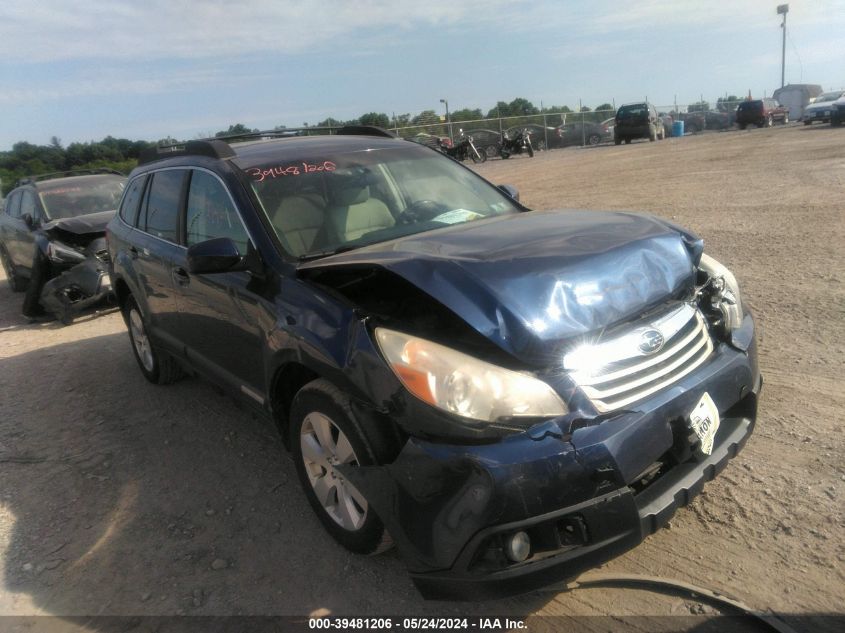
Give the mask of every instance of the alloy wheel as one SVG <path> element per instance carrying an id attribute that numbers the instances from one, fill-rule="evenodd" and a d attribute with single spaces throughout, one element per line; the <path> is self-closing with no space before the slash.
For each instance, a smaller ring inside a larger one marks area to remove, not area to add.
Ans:
<path id="1" fill-rule="evenodd" d="M 360 529 L 366 520 L 368 509 L 367 501 L 359 491 L 335 469 L 340 465 L 358 465 L 359 461 L 348 438 L 332 420 L 322 413 L 312 412 L 307 415 L 302 423 L 300 437 L 300 446 L 307 476 L 318 501 L 327 514 L 339 525 L 346 530 L 353 531 Z"/>
<path id="2" fill-rule="evenodd" d="M 148 372 L 152 372 L 154 368 L 154 360 L 149 339 L 144 327 L 143 321 L 138 310 L 133 308 L 129 314 L 129 327 L 132 341 L 140 361 L 142 365 Z"/>

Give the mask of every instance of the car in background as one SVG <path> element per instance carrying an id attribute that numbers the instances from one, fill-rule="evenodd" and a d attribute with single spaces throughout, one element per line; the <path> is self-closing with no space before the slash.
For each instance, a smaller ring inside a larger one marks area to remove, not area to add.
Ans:
<path id="1" fill-rule="evenodd" d="M 144 153 L 108 231 L 114 286 L 140 373 L 153 384 L 173 383 L 185 368 L 211 380 L 280 428 L 305 498 L 328 535 L 351 552 L 373 555 L 395 544 L 417 587 L 427 598 L 476 600 L 521 593 L 576 576 L 632 548 L 660 528 L 730 462 L 753 432 L 762 380 L 758 369 L 754 321 L 733 274 L 705 252 L 703 239 L 659 217 L 592 210 L 532 211 L 521 204 L 513 187 L 494 185 L 454 160 L 372 128 L 357 126 L 330 136 L 260 138 L 235 144 L 209 138 Z"/>
<path id="2" fill-rule="evenodd" d="M 606 119 L 599 124 L 603 129 L 607 130 L 608 140 L 612 140 L 614 131 L 615 121 L 615 116 L 610 118 Z"/>
<path id="3" fill-rule="evenodd" d="M 663 126 L 664 132 L 664 138 L 672 136 L 672 127 L 674 122 L 674 118 L 670 113 L 660 112 L 658 116 Z"/>
<path id="4" fill-rule="evenodd" d="M 833 103 L 845 96 L 845 91 L 839 90 L 835 91 L 826 92 L 818 96 L 812 103 L 805 107 L 802 117 L 803 125 L 810 125 L 815 122 L 824 123 L 830 121 L 833 109 Z"/>
<path id="5" fill-rule="evenodd" d="M 487 158 L 491 158 L 498 157 L 501 144 L 501 134 L 497 131 L 490 129 L 473 129 L 464 131 L 473 138 L 473 143 L 479 152 L 484 152 Z"/>
<path id="6" fill-rule="evenodd" d="M 535 150 L 542 151 L 548 149 L 559 148 L 563 146 L 563 140 L 559 128 L 548 126 L 544 126 L 537 124 L 523 124 L 510 127 L 506 131 L 509 136 L 513 137 L 522 130 L 526 130 L 530 133 L 532 146 Z"/>
<path id="7" fill-rule="evenodd" d="M 832 103 L 831 110 L 830 123 L 831 127 L 838 127 L 845 124 L 845 96 Z"/>
<path id="8" fill-rule="evenodd" d="M 685 133 L 690 133 L 694 134 L 706 130 L 724 130 L 732 128 L 734 121 L 734 114 L 716 111 L 694 111 L 696 112 L 678 113 L 678 120 L 684 121 Z"/>
<path id="9" fill-rule="evenodd" d="M 65 323 L 70 323 L 73 314 L 106 298 L 112 292 L 108 271 L 108 253 L 105 238 L 105 226 L 114 215 L 123 192 L 126 177 L 112 170 L 102 169 L 47 174 L 21 179 L 9 194 L 5 210 L 0 216 L 0 258 L 12 291 L 26 291 L 22 311 L 25 316 L 34 317 L 48 310 Z"/>
<path id="10" fill-rule="evenodd" d="M 624 104 L 618 109 L 615 117 L 614 134 L 614 141 L 617 146 L 623 142 L 628 143 L 635 139 L 646 138 L 652 141 L 665 138 L 665 129 L 656 109 L 652 104 L 645 102 Z"/>
<path id="11" fill-rule="evenodd" d="M 736 123 L 740 129 L 745 129 L 749 125 L 756 125 L 758 128 L 763 127 L 770 127 L 776 122 L 783 124 L 789 123 L 789 109 L 781 105 L 774 98 L 765 98 L 761 99 L 742 101 L 737 108 L 736 115 Z"/>
<path id="12" fill-rule="evenodd" d="M 587 122 L 575 122 L 577 123 L 562 125 L 557 128 L 560 141 L 560 146 L 576 146 L 597 145 L 603 142 L 609 141 L 612 137 L 611 133 L 606 125 L 597 123 Z"/>

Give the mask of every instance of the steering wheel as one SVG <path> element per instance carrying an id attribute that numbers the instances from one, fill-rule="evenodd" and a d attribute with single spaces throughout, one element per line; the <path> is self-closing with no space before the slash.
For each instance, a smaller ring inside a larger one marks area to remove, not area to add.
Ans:
<path id="1" fill-rule="evenodd" d="M 415 202 L 410 205 L 399 214 L 397 218 L 397 224 L 410 224 L 430 220 L 448 210 L 448 207 L 442 203 L 427 199 L 423 199 Z"/>

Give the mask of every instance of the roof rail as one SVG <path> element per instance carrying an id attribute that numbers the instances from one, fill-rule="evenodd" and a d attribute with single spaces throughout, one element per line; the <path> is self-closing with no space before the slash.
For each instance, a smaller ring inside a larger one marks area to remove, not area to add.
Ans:
<path id="1" fill-rule="evenodd" d="M 328 126 L 313 126 L 293 128 L 286 128 L 227 135 L 148 148 L 141 152 L 138 163 L 140 165 L 155 161 L 178 156 L 197 155 L 221 159 L 229 158 L 236 155 L 229 143 L 239 141 L 307 136 L 312 133 L 345 135 L 358 135 L 375 136 L 387 138 L 397 138 L 395 134 L 375 126 L 364 126 L 357 125 L 340 127 Z"/>
<path id="2" fill-rule="evenodd" d="M 63 177 L 67 177 L 83 175 L 92 175 L 107 174 L 125 176 L 126 174 L 110 168 L 94 168 L 92 169 L 81 169 L 26 176 L 17 180 L 14 186 L 17 187 L 25 184 L 29 184 L 45 180 Z"/>
<path id="3" fill-rule="evenodd" d="M 221 159 L 233 157 L 235 153 L 224 140 L 216 139 L 202 139 L 168 145 L 151 147 L 144 150 L 140 153 L 138 164 L 140 165 L 159 160 L 180 156 L 198 155 Z"/>
<path id="4" fill-rule="evenodd" d="M 224 135 L 215 137 L 216 140 L 230 141 L 281 138 L 304 136 L 308 136 L 315 132 L 321 135 L 331 134 L 346 135 L 357 135 L 376 136 L 396 139 L 396 135 L 382 128 L 374 126 L 350 125 L 348 126 L 311 126 L 275 129 L 271 130 L 248 132 L 238 134 Z"/>

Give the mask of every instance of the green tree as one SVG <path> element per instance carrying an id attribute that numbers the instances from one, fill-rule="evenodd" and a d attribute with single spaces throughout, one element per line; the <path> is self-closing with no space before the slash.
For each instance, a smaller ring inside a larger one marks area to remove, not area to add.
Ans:
<path id="1" fill-rule="evenodd" d="M 603 103 L 601 104 L 595 108 L 595 111 L 610 112 L 614 112 L 615 110 L 612 104 L 608 103 Z"/>
<path id="2" fill-rule="evenodd" d="M 427 125 L 439 123 L 441 122 L 440 116 L 433 110 L 426 110 L 412 118 L 411 123 L 414 125 Z"/>
<path id="3" fill-rule="evenodd" d="M 710 110 L 710 106 L 709 102 L 703 100 L 688 105 L 687 112 L 705 112 Z"/>
<path id="4" fill-rule="evenodd" d="M 390 121 L 388 115 L 383 113 L 370 112 L 363 115 L 359 118 L 360 125 L 376 126 L 387 129 L 390 125 Z"/>
<path id="5" fill-rule="evenodd" d="M 478 120 L 484 118 L 480 108 L 471 109 L 467 108 L 463 108 L 450 113 L 450 117 L 453 122 Z"/>
<path id="6" fill-rule="evenodd" d="M 511 116 L 534 115 L 539 113 L 539 110 L 529 101 L 523 98 L 516 98 L 508 105 L 510 117 Z"/>
<path id="7" fill-rule="evenodd" d="M 257 129 L 251 129 L 240 123 L 229 126 L 228 130 L 219 131 L 215 133 L 215 137 L 234 136 L 248 134 L 258 132 L 260 131 Z"/>
<path id="8" fill-rule="evenodd" d="M 724 97 L 718 97 L 716 105 L 718 111 L 725 112 L 729 112 L 735 110 L 737 106 L 743 99 L 735 95 L 732 95 Z"/>
<path id="9" fill-rule="evenodd" d="M 486 117 L 491 119 L 511 116 L 510 105 L 502 101 L 498 101 L 496 106 L 489 110 Z"/>

